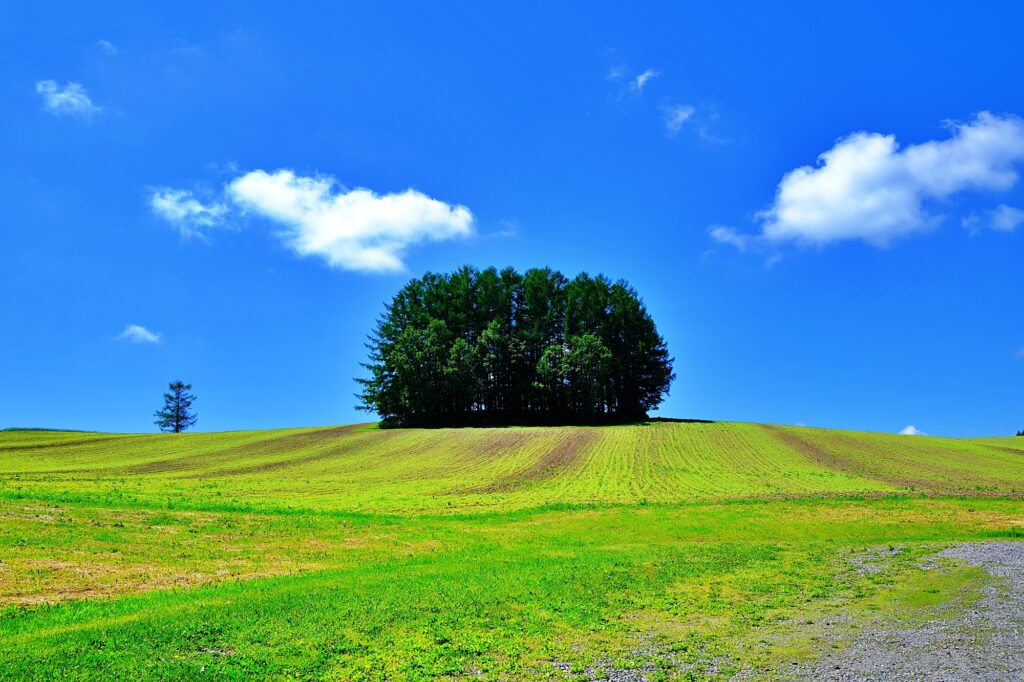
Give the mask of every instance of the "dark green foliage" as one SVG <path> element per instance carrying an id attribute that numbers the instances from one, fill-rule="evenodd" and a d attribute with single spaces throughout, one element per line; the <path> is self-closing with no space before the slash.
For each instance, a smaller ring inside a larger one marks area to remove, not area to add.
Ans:
<path id="1" fill-rule="evenodd" d="M 153 414 L 157 419 L 153 422 L 159 427 L 161 431 L 179 433 L 193 426 L 197 420 L 197 416 L 191 412 L 191 406 L 195 399 L 194 395 L 190 393 L 192 386 L 179 380 L 169 383 L 169 391 L 163 395 L 164 401 L 164 407 Z"/>
<path id="2" fill-rule="evenodd" d="M 370 378 L 359 380 L 363 387 L 361 409 L 376 412 L 387 426 L 441 426 L 474 424 L 581 423 L 642 419 L 663 400 L 674 377 L 667 347 L 635 290 L 626 283 L 582 274 L 571 280 L 551 269 L 532 269 L 521 274 L 510 268 L 478 270 L 468 266 L 448 275 L 429 273 L 406 284 L 391 301 L 368 342 Z"/>
<path id="3" fill-rule="evenodd" d="M 1016 436 L 1024 436 L 1024 430 L 1019 430 L 1016 434 Z"/>

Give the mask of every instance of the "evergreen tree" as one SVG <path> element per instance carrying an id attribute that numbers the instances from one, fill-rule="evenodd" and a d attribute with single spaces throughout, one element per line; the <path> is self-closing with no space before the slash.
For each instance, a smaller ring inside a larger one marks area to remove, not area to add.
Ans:
<path id="1" fill-rule="evenodd" d="M 167 432 L 179 433 L 192 427 L 197 422 L 197 415 L 191 412 L 191 407 L 196 397 L 190 393 L 192 386 L 178 380 L 169 383 L 169 392 L 163 394 L 164 402 L 163 408 L 153 413 L 156 418 L 154 422 L 162 431 Z"/>
<path id="2" fill-rule="evenodd" d="M 406 284 L 386 307 L 369 339 L 368 378 L 361 379 L 361 409 L 378 413 L 385 426 L 438 426 L 472 424 L 561 423 L 641 419 L 664 398 L 674 377 L 668 349 L 635 290 L 626 283 L 582 274 L 571 280 L 549 268 L 528 270 L 522 275 L 511 269 L 478 271 L 468 266 L 448 275 L 429 273 Z"/>

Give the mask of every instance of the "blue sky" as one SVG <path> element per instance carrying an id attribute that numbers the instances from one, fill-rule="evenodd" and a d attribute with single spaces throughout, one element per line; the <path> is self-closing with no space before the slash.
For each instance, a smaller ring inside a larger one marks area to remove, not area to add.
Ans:
<path id="1" fill-rule="evenodd" d="M 365 421 L 354 407 L 364 339 L 385 302 L 410 277 L 460 266 L 543 266 L 623 277 L 639 289 L 675 356 L 678 377 L 660 415 L 897 431 L 909 426 L 938 435 L 995 435 L 1024 428 L 1024 181 L 1024 45 L 1018 36 L 1024 13 L 1015 3 L 867 3 L 824 10 L 821 3 L 657 4 L 549 3 L 175 4 L 11 3 L 0 5 L 0 145 L 2 332 L 0 336 L 0 425 L 148 432 L 165 383 L 179 377 L 194 384 L 203 431 Z"/>

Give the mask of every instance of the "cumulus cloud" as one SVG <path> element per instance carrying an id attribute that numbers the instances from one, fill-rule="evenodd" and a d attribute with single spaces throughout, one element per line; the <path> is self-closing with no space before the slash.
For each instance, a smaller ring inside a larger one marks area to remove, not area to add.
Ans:
<path id="1" fill-rule="evenodd" d="M 803 166 L 786 174 L 778 185 L 773 206 L 759 214 L 761 237 L 774 243 L 789 241 L 822 245 L 844 240 L 860 240 L 883 247 L 897 238 L 931 228 L 941 219 L 929 210 L 928 201 L 941 200 L 964 190 L 1009 190 L 1018 180 L 1017 166 L 1024 160 L 1024 121 L 1015 116 L 998 116 L 984 111 L 968 122 L 950 123 L 951 137 L 900 148 L 893 135 L 858 132 L 841 139 L 829 150 L 820 155 L 817 166 Z M 1015 208 L 993 211 L 992 225 L 1009 230 L 1021 222 Z"/>
<path id="2" fill-rule="evenodd" d="M 473 233 L 474 216 L 466 206 L 448 204 L 411 189 L 399 193 L 379 194 L 364 188 L 348 189 L 340 187 L 334 178 L 327 176 L 299 176 L 290 170 L 263 171 L 258 169 L 240 176 L 228 184 L 227 193 L 233 202 L 245 211 L 271 221 L 281 227 L 281 235 L 286 244 L 299 255 L 322 257 L 331 267 L 366 272 L 391 272 L 404 270 L 403 255 L 407 248 L 418 243 L 463 237 Z"/>
<path id="3" fill-rule="evenodd" d="M 901 435 L 922 436 L 928 435 L 918 429 L 913 425 L 908 425 L 898 433 Z"/>
<path id="4" fill-rule="evenodd" d="M 299 255 L 321 257 L 332 267 L 363 272 L 395 272 L 404 270 L 403 257 L 408 248 L 420 243 L 464 237 L 473 234 L 475 218 L 466 206 L 447 204 L 413 189 L 397 193 L 379 194 L 364 188 L 347 189 L 330 176 L 301 176 L 286 168 L 270 172 L 257 170 L 238 175 L 226 183 L 219 199 L 203 202 L 192 191 L 159 186 L 150 190 L 149 203 L 154 213 L 170 223 L 184 236 L 205 239 L 210 228 L 233 226 L 242 214 L 265 219 L 279 228 L 278 234 L 289 248 Z"/>
<path id="5" fill-rule="evenodd" d="M 672 105 L 663 107 L 664 121 L 669 135 L 673 136 L 679 133 L 685 123 L 691 119 L 696 111 L 695 107 L 690 105 Z"/>
<path id="6" fill-rule="evenodd" d="M 70 115 L 88 119 L 101 112 L 102 108 L 94 104 L 81 84 L 73 82 L 68 83 L 62 87 L 54 80 L 44 80 L 36 83 L 36 92 L 42 97 L 44 110 L 56 116 Z"/>
<path id="7" fill-rule="evenodd" d="M 174 189 L 169 187 L 159 187 L 152 190 L 150 196 L 150 206 L 154 213 L 172 224 L 186 238 L 198 237 L 204 238 L 204 230 L 223 224 L 229 208 L 222 203 L 204 203 L 197 199 L 191 191 Z"/>
<path id="8" fill-rule="evenodd" d="M 96 42 L 96 46 L 105 53 L 109 55 L 113 55 L 117 54 L 119 50 L 114 44 L 109 41 L 105 39 L 101 39 Z"/>
<path id="9" fill-rule="evenodd" d="M 134 324 L 128 324 L 118 338 L 125 341 L 136 343 L 144 343 L 155 344 L 160 342 L 161 334 L 151 331 L 143 326 Z"/>

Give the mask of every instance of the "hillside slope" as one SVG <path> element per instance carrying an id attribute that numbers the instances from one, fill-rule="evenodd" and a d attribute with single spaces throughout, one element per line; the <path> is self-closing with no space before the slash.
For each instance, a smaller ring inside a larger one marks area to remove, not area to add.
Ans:
<path id="1" fill-rule="evenodd" d="M 604 427 L 379 430 L 375 425 L 221 433 L 123 435 L 40 431 L 0 432 L 0 477 L 5 484 L 0 494 L 9 498 L 55 498 L 212 508 L 287 508 L 387 512 L 519 509 L 549 504 L 656 503 L 882 493 L 1021 496 L 1024 492 L 1024 438 L 947 439 L 742 423 L 658 423 Z"/>

